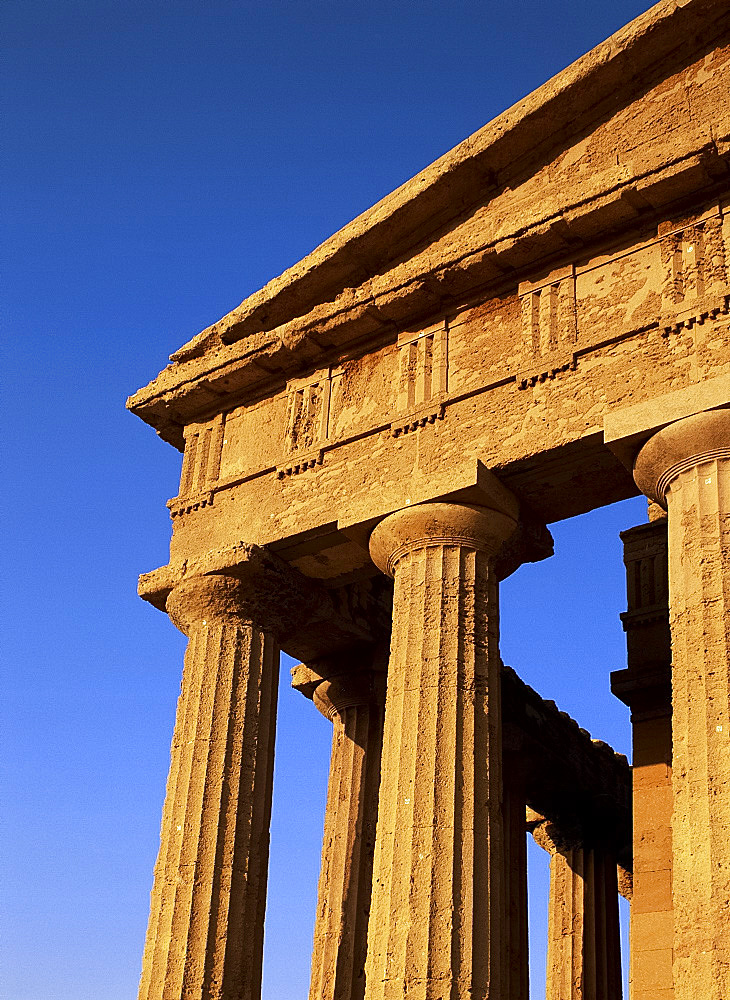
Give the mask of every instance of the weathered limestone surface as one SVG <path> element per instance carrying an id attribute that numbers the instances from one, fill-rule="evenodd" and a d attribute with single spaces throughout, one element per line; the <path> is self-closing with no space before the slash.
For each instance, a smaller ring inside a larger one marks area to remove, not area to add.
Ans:
<path id="1" fill-rule="evenodd" d="M 630 871 L 632 866 L 631 848 L 632 830 L 631 777 L 628 761 L 604 742 L 594 739 L 552 701 L 546 701 L 520 679 L 511 668 L 503 666 L 501 676 L 503 745 L 511 766 L 510 775 L 505 778 L 512 792 L 521 795 L 528 806 L 560 828 L 585 830 L 591 839 L 600 839 L 610 847 L 625 870 Z"/>
<path id="2" fill-rule="evenodd" d="M 526 1000 L 529 995 L 529 948 L 526 817 L 526 806 L 527 798 L 525 774 L 531 763 L 527 755 L 520 755 L 507 750 L 503 742 L 503 818 L 505 847 L 504 870 L 505 885 L 504 892 L 504 914 L 503 923 L 505 939 L 504 978 L 504 1000 Z"/>
<path id="3" fill-rule="evenodd" d="M 641 449 L 634 464 L 637 483 L 650 498 L 668 509 L 670 620 L 672 638 L 673 744 L 673 814 L 672 823 L 674 938 L 674 991 L 678 1000 L 700 997 L 719 1000 L 730 994 L 730 726 L 730 409 L 722 409 L 686 418 L 659 431 Z"/>
<path id="4" fill-rule="evenodd" d="M 331 537 L 322 539 L 320 555 L 334 563 L 330 574 L 363 567 L 367 553 L 347 545 L 348 529 L 400 508 L 404 497 L 413 503 L 437 499 L 476 485 L 478 462 L 492 470 L 547 523 L 631 495 L 634 489 L 630 476 L 603 447 L 600 436 L 604 416 L 615 409 L 730 372 L 730 315 L 728 311 L 727 249 L 730 244 L 727 204 L 719 201 L 715 210 L 703 206 L 693 218 L 666 218 L 651 231 L 633 235 L 611 255 L 601 245 L 574 264 L 576 275 L 519 295 L 518 285 L 488 303 L 446 316 L 440 324 L 447 355 L 446 389 L 409 408 L 399 387 L 407 344 L 374 344 L 367 357 L 313 371 L 312 429 L 301 434 L 297 378 L 265 399 L 227 411 L 218 481 L 205 488 L 206 507 L 196 506 L 200 494 L 182 495 L 171 502 L 174 517 L 173 558 L 205 549 L 211 528 L 230 543 L 244 536 L 262 545 L 330 524 Z M 574 329 L 556 362 L 552 347 L 533 361 L 533 330 L 561 330 L 558 295 L 554 320 L 538 309 L 535 320 L 524 303 L 566 283 L 572 284 Z M 696 254 L 714 277 L 709 292 L 697 297 L 686 274 L 679 285 L 665 258 L 683 260 Z M 426 354 L 405 368 L 414 386 L 425 379 Z M 429 321 L 414 333 L 422 340 L 436 339 Z M 327 567 L 301 563 L 304 572 L 328 573 Z M 626 313 L 614 314 L 615 302 L 625 303 Z M 555 473 L 556 456 L 561 455 L 560 476 Z M 698 239 L 698 228 L 713 235 Z M 674 236 L 660 236 L 661 226 Z"/>
<path id="5" fill-rule="evenodd" d="M 631 904 L 631 1000 L 670 1000 L 674 997 L 673 976 L 672 847 L 672 756 L 671 645 L 670 641 L 666 514 L 653 503 L 649 522 L 622 532 L 627 581 L 628 609 L 621 617 L 627 637 L 628 669 L 612 673 L 612 691 L 630 707 L 633 736 L 633 890 Z"/>
<path id="6" fill-rule="evenodd" d="M 664 0 L 448 154 L 171 356 L 171 364 L 128 405 L 184 453 L 179 495 L 168 502 L 173 528 L 169 564 L 140 578 L 140 595 L 173 616 L 190 638 L 176 729 L 142 983 L 142 1000 L 249 1000 L 259 989 L 278 646 L 312 669 L 326 660 L 327 671 L 301 683 L 333 718 L 333 746 L 311 1000 L 524 999 L 527 990 L 524 807 L 535 809 L 557 830 L 580 829 L 579 845 L 553 858 L 552 987 L 554 997 L 616 997 L 614 931 L 618 862 L 621 891 L 628 896 L 634 860 L 632 1000 L 720 1000 L 730 996 L 729 574 L 730 244 L 730 6 L 717 0 Z M 669 594 L 672 646 L 670 706 L 667 619 L 654 526 L 633 530 L 628 615 L 629 670 L 614 674 L 614 690 L 632 707 L 634 731 L 634 857 L 627 763 L 543 700 L 498 661 L 497 582 L 520 565 L 552 554 L 548 524 L 636 494 L 637 487 L 669 510 Z M 384 641 L 393 614 L 385 722 L 372 702 L 341 700 L 355 682 L 351 653 Z M 368 918 L 369 846 L 377 812 L 371 910 Z M 377 810 L 374 805 L 381 722 L 385 739 Z"/>
<path id="7" fill-rule="evenodd" d="M 167 599 L 170 617 L 189 638 L 172 748 L 172 753 L 139 995 L 140 1000 L 255 1000 L 260 992 L 274 748 L 279 651 L 274 637 L 254 622 L 239 580 L 221 575 L 190 579 L 179 585 Z"/>
<path id="8" fill-rule="evenodd" d="M 538 844 L 551 854 L 546 1000 L 620 1000 L 622 994 L 618 906 L 617 866 L 615 857 L 602 846 L 586 843 L 580 833 L 561 831 L 548 822 L 531 823 L 533 835 Z"/>
<path id="9" fill-rule="evenodd" d="M 448 996 L 474 1000 L 503 993 L 504 958 L 503 921 L 504 840 L 502 829 L 501 729 L 497 589 L 493 563 L 498 550 L 517 525 L 513 517 L 501 511 L 435 503 L 404 510 L 384 520 L 374 531 L 370 548 L 377 566 L 395 578 L 393 630 L 387 692 L 384 740 L 367 964 L 366 1000 Z"/>
<path id="10" fill-rule="evenodd" d="M 293 670 L 293 685 L 307 694 L 307 687 L 318 709 L 333 722 L 333 736 L 313 950 L 310 1000 L 362 1000 L 365 990 L 365 965 L 378 802 L 385 694 L 385 676 L 382 650 L 374 648 L 339 658 L 339 662 L 319 663 L 312 668 L 301 665 Z M 343 671 L 344 662 L 349 661 L 349 670 Z"/>

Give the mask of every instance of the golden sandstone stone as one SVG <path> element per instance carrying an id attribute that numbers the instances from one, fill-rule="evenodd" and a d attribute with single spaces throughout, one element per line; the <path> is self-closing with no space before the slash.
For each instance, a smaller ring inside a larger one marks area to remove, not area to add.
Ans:
<path id="1" fill-rule="evenodd" d="M 664 0 L 365 213 L 171 356 L 171 364 L 128 405 L 184 454 L 179 496 L 169 502 L 174 527 L 169 565 L 140 577 L 140 595 L 168 613 L 188 637 L 139 1000 L 257 1000 L 260 988 L 279 648 L 300 660 L 292 683 L 333 722 L 333 738 L 310 1000 L 527 1000 L 526 835 L 532 835 L 552 855 L 547 993 L 550 1000 L 619 1000 L 621 987 L 617 916 L 618 892 L 631 899 L 631 1000 L 728 1000 L 730 992 L 730 7 L 721 0 Z M 632 710 L 634 767 L 526 686 L 499 658 L 498 582 L 523 564 L 552 554 L 548 524 L 637 494 L 650 498 L 650 520 L 623 533 L 627 580 L 627 668 L 612 674 L 613 690 Z"/>

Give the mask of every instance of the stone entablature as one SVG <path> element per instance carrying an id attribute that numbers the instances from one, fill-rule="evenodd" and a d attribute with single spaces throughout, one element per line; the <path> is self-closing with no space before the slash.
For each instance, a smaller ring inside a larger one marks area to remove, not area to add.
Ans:
<path id="1" fill-rule="evenodd" d="M 632 482 L 592 443 L 605 415 L 617 407 L 651 398 L 659 390 L 684 387 L 730 371 L 730 291 L 726 261 L 730 224 L 726 203 L 696 214 L 699 222 L 666 225 L 667 234 L 521 284 L 520 294 L 467 309 L 432 326 L 403 332 L 392 343 L 361 358 L 292 379 L 277 394 L 189 427 L 180 495 L 169 503 L 176 521 L 173 551 L 204 549 L 212 520 L 234 541 L 244 534 L 244 525 L 231 518 L 231 508 L 246 509 L 245 535 L 263 545 L 322 524 L 325 505 L 339 525 L 359 523 L 388 509 L 370 510 L 374 490 L 385 499 L 389 480 L 397 482 L 404 465 L 414 469 L 411 501 L 434 499 L 445 492 L 433 470 L 448 468 L 451 489 L 474 487 L 476 462 L 497 470 L 506 484 L 518 483 L 520 495 L 548 520 L 590 508 L 597 502 L 586 487 L 576 493 L 563 481 L 559 490 L 537 458 L 525 476 L 526 457 L 573 447 L 576 478 L 611 477 L 617 500 L 632 493 Z M 287 515 L 292 506 L 297 509 L 297 529 L 290 528 Z M 454 433 L 449 424 L 458 424 L 459 455 L 453 453 Z M 350 550 L 351 570 L 359 568 L 355 549 Z M 205 537 L 198 543 L 199 523 L 205 525 Z M 348 547 L 341 535 L 335 544 Z"/>

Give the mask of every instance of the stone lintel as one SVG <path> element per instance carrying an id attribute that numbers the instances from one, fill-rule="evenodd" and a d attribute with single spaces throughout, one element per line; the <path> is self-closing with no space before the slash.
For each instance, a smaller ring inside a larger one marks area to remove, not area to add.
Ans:
<path id="1" fill-rule="evenodd" d="M 628 469 L 632 470 L 634 460 L 643 444 L 656 432 L 676 421 L 710 410 L 730 407 L 730 375 L 723 375 L 673 392 L 657 396 L 650 400 L 608 413 L 604 418 L 604 442 Z"/>
<path id="2" fill-rule="evenodd" d="M 630 708 L 632 713 L 631 718 L 632 722 L 646 721 L 651 718 L 665 717 L 671 714 L 671 668 L 668 662 L 665 666 L 658 665 L 653 669 L 636 670 L 628 668 L 611 672 L 610 676 L 611 690 L 614 696 Z"/>
<path id="3" fill-rule="evenodd" d="M 184 562 L 170 564 L 139 576 L 138 595 L 159 609 L 165 611 L 169 595 L 177 584 L 194 577 L 221 574 L 235 577 L 247 583 L 246 592 L 256 623 L 275 634 L 283 650 L 298 659 L 315 660 L 355 646 L 387 640 L 388 632 L 385 623 L 389 617 L 389 589 L 387 584 L 377 587 L 355 584 L 330 591 L 317 581 L 305 576 L 273 553 L 257 545 L 241 543 L 222 550 L 213 550 L 200 557 Z"/>
<path id="4" fill-rule="evenodd" d="M 441 487 L 438 477 L 430 477 L 417 489 L 409 487 L 406 505 L 383 502 L 380 495 L 368 495 L 365 499 L 366 507 L 362 507 L 337 522 L 337 529 L 367 552 L 371 533 L 381 519 L 400 510 L 420 504 L 436 502 L 471 505 L 504 512 L 518 522 L 515 532 L 501 550 L 497 558 L 496 571 L 499 579 L 505 579 L 523 563 L 540 561 L 552 555 L 554 550 L 552 537 L 545 524 L 536 517 L 495 474 L 477 459 L 463 468 L 457 478 L 457 469 L 448 469 L 454 489 L 440 493 Z"/>
<path id="5" fill-rule="evenodd" d="M 631 770 L 625 757 L 600 740 L 595 740 L 568 715 L 558 709 L 555 703 L 542 698 L 518 677 L 514 670 L 505 666 L 502 671 L 502 703 L 505 741 L 519 753 L 524 765 L 524 780 L 527 804 L 540 815 L 548 818 L 563 830 L 579 831 L 587 841 L 612 847 L 623 866 L 631 870 L 632 817 L 631 800 Z"/>
<path id="6" fill-rule="evenodd" d="M 222 549 L 243 538 L 276 552 L 306 576 L 326 580 L 326 586 L 338 585 L 335 579 L 356 572 L 366 576 L 374 572 L 367 550 L 368 535 L 379 519 L 404 506 L 427 501 L 466 503 L 489 507 L 479 482 L 490 468 L 504 486 L 520 498 L 520 520 L 525 523 L 532 516 L 545 524 L 636 495 L 637 488 L 631 475 L 605 445 L 600 429 L 573 442 L 539 440 L 530 446 L 531 458 L 491 453 L 492 443 L 499 438 L 499 423 L 494 424 L 485 422 L 482 429 L 484 440 L 472 436 L 468 425 L 457 426 L 458 436 L 432 434 L 427 442 L 406 442 L 400 454 L 374 441 L 372 460 L 369 441 L 336 449 L 317 470 L 283 483 L 272 474 L 239 484 L 221 484 L 211 507 L 175 519 L 170 562 L 177 563 L 205 552 L 213 545 Z M 549 555 L 549 548 L 541 554 L 522 555 L 523 562 Z"/>
<path id="7" fill-rule="evenodd" d="M 410 483 L 397 484 L 396 490 L 369 491 L 355 503 L 352 498 L 350 508 L 337 522 L 337 529 L 368 552 L 370 536 L 378 522 L 397 511 L 422 504 L 436 502 L 471 505 L 501 511 L 516 520 L 520 518 L 520 502 L 492 471 L 478 460 L 469 460 L 444 470 L 434 472 L 417 480 L 412 475 Z"/>

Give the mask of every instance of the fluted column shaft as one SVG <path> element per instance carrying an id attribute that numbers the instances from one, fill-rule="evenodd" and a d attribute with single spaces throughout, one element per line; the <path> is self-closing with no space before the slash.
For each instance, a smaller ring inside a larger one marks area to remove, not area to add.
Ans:
<path id="1" fill-rule="evenodd" d="M 672 640 L 672 672 L 673 806 L 672 829 L 674 937 L 674 986 L 676 1000 L 722 1000 L 730 995 L 730 409 L 700 414 L 671 424 L 653 436 L 637 455 L 634 472 L 638 487 L 668 510 L 670 625 Z"/>
<path id="2" fill-rule="evenodd" d="M 622 994 L 617 869 L 615 856 L 603 848 L 583 843 L 579 837 L 562 837 L 552 824 L 544 823 L 535 827 L 533 835 L 538 844 L 550 853 L 550 890 L 549 895 L 546 1000 L 620 1000 Z"/>
<path id="3" fill-rule="evenodd" d="M 529 942 L 527 864 L 526 800 L 523 769 L 526 762 L 518 759 L 516 752 L 505 753 L 503 764 L 503 806 L 505 841 L 505 908 L 504 929 L 506 941 L 504 1000 L 529 1000 Z"/>
<path id="4" fill-rule="evenodd" d="M 218 573 L 183 582 L 174 589 L 166 605 L 171 618 L 189 638 L 175 726 L 161 832 L 161 845 L 155 870 L 139 1000 L 256 1000 L 260 995 L 262 953 L 272 787 L 279 650 L 272 636 L 253 622 L 238 580 Z"/>
<path id="5" fill-rule="evenodd" d="M 515 528 L 515 520 L 499 511 L 436 503 L 403 510 L 381 521 L 371 537 L 371 553 L 376 564 L 395 578 L 392 645 L 388 671 L 384 740 L 366 975 L 366 1000 L 422 1000 L 502 998 L 505 949 L 502 930 L 503 913 L 504 845 L 501 809 L 501 733 L 497 587 L 493 557 Z"/>
<path id="6" fill-rule="evenodd" d="M 359 669 L 322 681 L 313 691 L 313 699 L 319 710 L 333 722 L 333 736 L 313 950 L 310 1000 L 362 1000 L 365 988 L 365 964 L 382 747 L 385 680 L 383 672 Z"/>
<path id="7" fill-rule="evenodd" d="M 672 861 L 671 825 L 672 817 L 671 653 L 667 556 L 667 520 L 664 512 L 653 503 L 649 521 L 621 533 L 626 567 L 628 610 L 621 616 L 627 637 L 627 669 L 612 673 L 612 690 L 631 710 L 633 753 L 632 779 L 633 791 L 633 865 L 630 942 L 630 1000 L 673 1000 L 673 966 Z"/>

